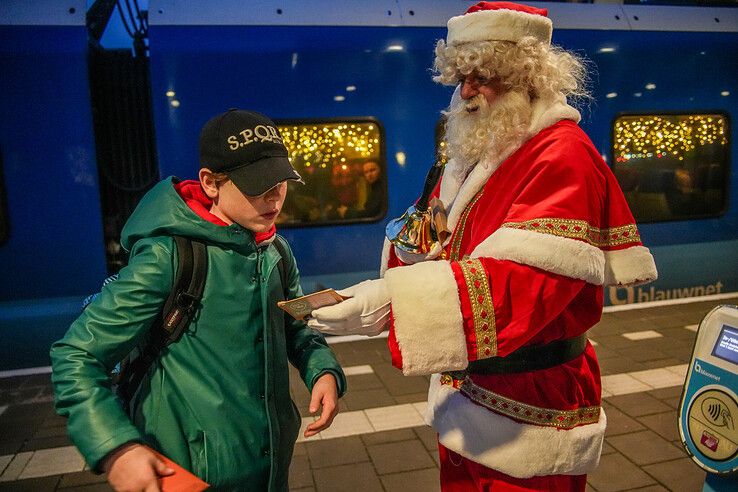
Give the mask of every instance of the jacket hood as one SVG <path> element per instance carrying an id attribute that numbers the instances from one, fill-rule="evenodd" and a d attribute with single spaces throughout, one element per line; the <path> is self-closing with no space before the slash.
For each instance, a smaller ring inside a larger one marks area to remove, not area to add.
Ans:
<path id="1" fill-rule="evenodd" d="M 248 248 L 256 248 L 254 233 L 235 223 L 227 226 L 219 225 L 208 221 L 202 218 L 190 208 L 174 187 L 180 180 L 175 177 L 168 177 L 157 184 L 143 197 L 125 225 L 121 234 L 121 245 L 126 251 L 130 251 L 135 242 L 143 238 L 162 236 L 180 235 L 215 243 L 227 248 L 239 249 Z"/>

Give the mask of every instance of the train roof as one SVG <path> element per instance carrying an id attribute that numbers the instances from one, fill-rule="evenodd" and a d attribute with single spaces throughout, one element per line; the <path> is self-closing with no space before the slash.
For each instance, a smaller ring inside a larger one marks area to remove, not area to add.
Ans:
<path id="1" fill-rule="evenodd" d="M 351 26 L 382 27 L 445 27 L 448 19 L 465 11 L 475 0 L 254 0 L 247 2 L 240 0 L 219 0 L 215 2 L 204 2 L 200 0 L 149 0 L 149 25 L 156 26 L 236 25 L 253 26 L 321 26 L 328 27 Z M 531 5 L 547 9 L 556 29 L 580 29 L 642 31 L 738 32 L 738 8 L 728 7 L 631 5 L 619 3 L 598 3 L 524 2 Z M 30 8 L 28 1 L 6 0 L 0 9 L 0 25 L 84 25 L 87 0 L 36 0 Z"/>

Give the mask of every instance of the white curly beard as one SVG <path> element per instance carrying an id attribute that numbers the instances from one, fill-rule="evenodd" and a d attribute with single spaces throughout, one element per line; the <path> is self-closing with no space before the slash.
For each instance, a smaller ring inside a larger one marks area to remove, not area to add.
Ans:
<path id="1" fill-rule="evenodd" d="M 497 97 L 490 106 L 482 93 L 468 100 L 462 100 L 457 87 L 448 109 L 443 112 L 447 117 L 445 138 L 448 146 L 448 157 L 457 161 L 455 170 L 461 182 L 477 163 L 493 160 L 511 146 L 519 144 L 524 137 L 530 123 L 532 110 L 530 99 L 526 92 L 509 91 Z M 468 108 L 478 107 L 477 111 L 469 112 Z"/>

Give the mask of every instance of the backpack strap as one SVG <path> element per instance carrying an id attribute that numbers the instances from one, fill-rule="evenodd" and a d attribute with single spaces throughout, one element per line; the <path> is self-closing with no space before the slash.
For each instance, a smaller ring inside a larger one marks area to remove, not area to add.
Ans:
<path id="1" fill-rule="evenodd" d="M 161 349 L 174 342 L 178 341 L 184 331 L 189 324 L 201 300 L 204 289 L 208 265 L 207 250 L 205 244 L 199 241 L 180 236 L 174 236 L 178 254 L 178 267 L 172 290 L 164 306 L 162 313 L 161 327 L 163 331 L 163 339 Z"/>
<path id="2" fill-rule="evenodd" d="M 289 299 L 288 285 L 286 269 L 285 262 L 287 261 L 284 259 L 289 257 L 287 253 L 285 245 L 281 236 L 275 234 L 275 238 L 273 242 L 280 256 L 277 266 L 279 270 L 281 282 L 282 287 L 284 295 L 284 301 Z"/>
<path id="3" fill-rule="evenodd" d="M 207 275 L 208 266 L 207 247 L 203 242 L 180 236 L 174 236 L 178 261 L 172 288 L 160 314 L 151 326 L 151 339 L 142 350 L 140 356 L 134 359 L 125 370 L 125 375 L 119 383 L 117 391 L 126 406 L 151 366 L 165 347 L 179 340 L 192 319 L 201 301 Z"/>

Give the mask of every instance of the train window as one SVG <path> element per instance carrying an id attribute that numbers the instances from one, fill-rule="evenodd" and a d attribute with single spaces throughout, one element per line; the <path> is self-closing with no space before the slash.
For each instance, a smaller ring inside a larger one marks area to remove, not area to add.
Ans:
<path id="1" fill-rule="evenodd" d="M 636 220 L 640 222 L 653 222 L 715 216 L 721 215 L 727 209 L 729 168 L 728 153 L 728 119 L 726 114 L 707 113 L 693 114 L 638 114 L 622 115 L 615 119 L 613 130 L 613 169 Z"/>
<path id="2" fill-rule="evenodd" d="M 376 121 L 370 120 L 278 122 L 278 126 L 290 155 L 291 163 L 304 179 L 305 185 L 289 181 L 287 197 L 277 223 L 283 226 L 303 226 L 339 223 L 377 221 L 385 215 L 387 207 L 386 163 L 384 158 L 382 129 Z"/>

